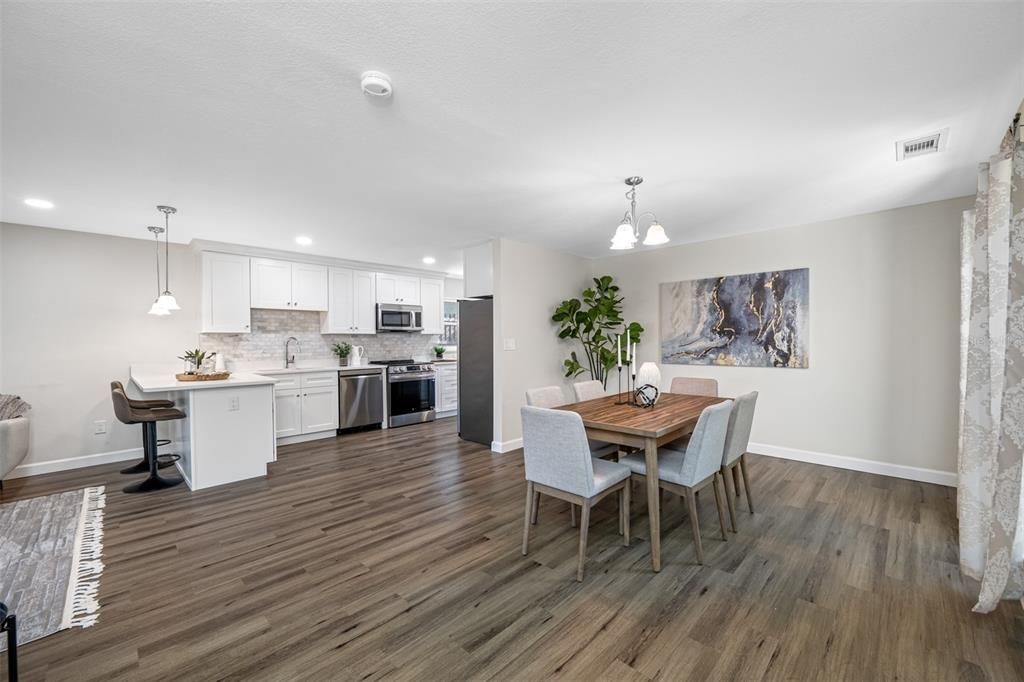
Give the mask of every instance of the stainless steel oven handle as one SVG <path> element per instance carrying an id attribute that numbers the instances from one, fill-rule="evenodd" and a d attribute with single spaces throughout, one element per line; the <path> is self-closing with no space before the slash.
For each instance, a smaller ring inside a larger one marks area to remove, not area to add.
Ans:
<path id="1" fill-rule="evenodd" d="M 389 383 L 393 383 L 428 380 L 434 380 L 435 376 L 435 372 L 430 372 L 428 373 L 406 373 L 398 375 L 392 375 L 388 377 Z"/>

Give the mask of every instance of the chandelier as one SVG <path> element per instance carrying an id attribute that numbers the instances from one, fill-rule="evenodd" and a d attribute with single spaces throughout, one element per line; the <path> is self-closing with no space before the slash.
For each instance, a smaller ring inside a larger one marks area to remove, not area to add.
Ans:
<path id="1" fill-rule="evenodd" d="M 640 232 L 640 220 L 647 216 L 652 216 L 652 221 L 648 228 L 642 244 L 648 246 L 655 246 L 665 244 L 669 242 L 668 238 L 653 212 L 646 212 L 637 216 L 636 207 L 636 187 L 643 182 L 643 178 L 639 176 L 631 176 L 624 181 L 629 188 L 625 195 L 630 202 L 630 207 L 625 213 L 611 241 L 610 250 L 625 250 L 632 249 L 639 240 Z"/>

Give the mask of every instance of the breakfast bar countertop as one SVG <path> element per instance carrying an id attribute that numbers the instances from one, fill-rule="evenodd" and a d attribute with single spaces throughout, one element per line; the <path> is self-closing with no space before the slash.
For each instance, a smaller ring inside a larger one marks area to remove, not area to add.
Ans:
<path id="1" fill-rule="evenodd" d="M 236 388 L 245 386 L 264 385 L 274 384 L 276 380 L 270 377 L 250 372 L 244 372 L 232 373 L 229 378 L 220 380 L 200 381 L 181 381 L 177 380 L 174 373 L 154 372 L 139 373 L 134 371 L 131 374 L 131 380 L 142 393 L 206 390 L 222 388 Z"/>

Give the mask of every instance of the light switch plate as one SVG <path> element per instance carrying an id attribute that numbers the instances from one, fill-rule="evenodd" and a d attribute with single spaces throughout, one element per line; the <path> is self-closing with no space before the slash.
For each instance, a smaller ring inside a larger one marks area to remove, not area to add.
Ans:
<path id="1" fill-rule="evenodd" d="M 240 408 L 240 401 L 239 397 L 235 396 L 230 398 L 229 405 L 229 411 L 238 411 Z"/>
<path id="2" fill-rule="evenodd" d="M 106 420 L 96 420 L 94 423 L 94 435 L 102 435 L 107 433 L 107 424 Z"/>
<path id="3" fill-rule="evenodd" d="M 505 351 L 515 351 L 517 347 L 516 344 L 516 339 L 513 337 L 503 338 L 503 347 Z"/>

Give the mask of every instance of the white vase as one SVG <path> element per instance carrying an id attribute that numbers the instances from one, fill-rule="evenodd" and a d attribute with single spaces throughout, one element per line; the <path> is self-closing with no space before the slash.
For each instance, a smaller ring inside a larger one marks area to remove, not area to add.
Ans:
<path id="1" fill-rule="evenodd" d="M 652 362 L 645 362 L 638 369 L 635 381 L 635 386 L 639 388 L 645 385 L 649 384 L 655 387 L 660 391 L 661 381 L 661 374 L 657 365 Z"/>

